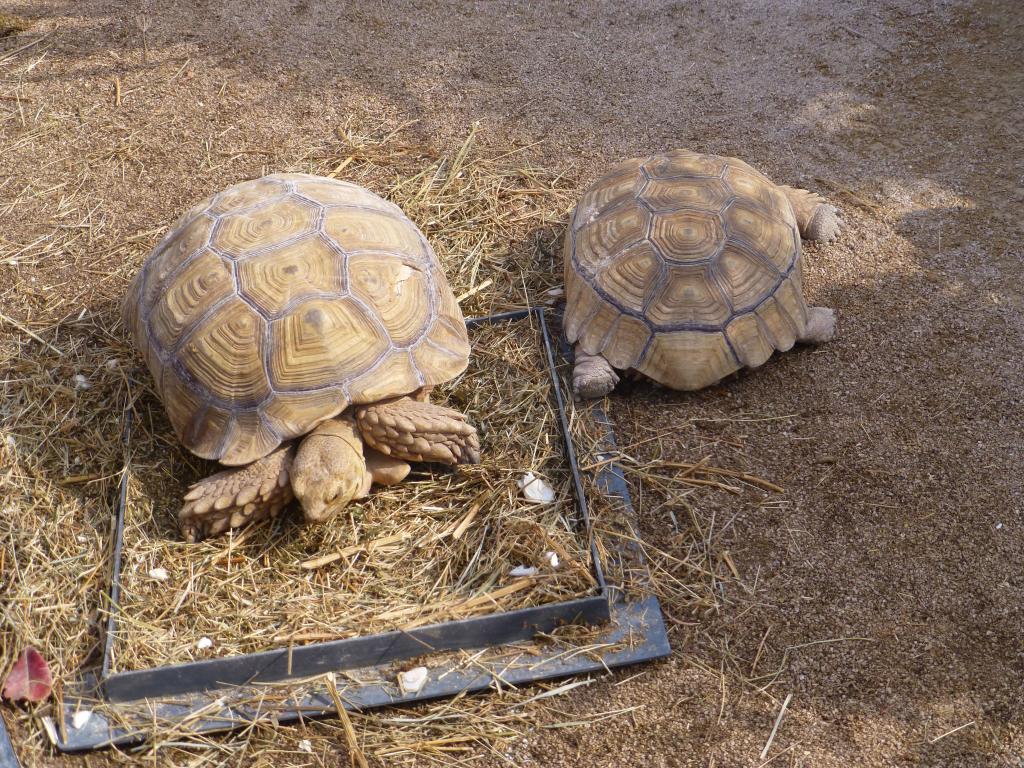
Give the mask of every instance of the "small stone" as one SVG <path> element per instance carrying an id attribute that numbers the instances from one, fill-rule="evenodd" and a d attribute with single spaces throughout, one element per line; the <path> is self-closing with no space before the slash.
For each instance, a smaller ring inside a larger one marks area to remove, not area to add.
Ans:
<path id="1" fill-rule="evenodd" d="M 81 710 L 73 714 L 72 721 L 72 725 L 75 730 L 80 729 L 84 727 L 92 717 L 92 710 Z"/>
<path id="2" fill-rule="evenodd" d="M 209 637 L 205 637 L 200 638 L 196 646 L 198 650 L 205 650 L 211 648 L 213 645 L 213 641 Z"/>
<path id="3" fill-rule="evenodd" d="M 418 693 L 425 685 L 428 679 L 429 673 L 426 667 L 420 666 L 407 671 L 400 672 L 398 675 L 398 682 L 400 690 L 404 693 Z"/>
<path id="4" fill-rule="evenodd" d="M 308 753 L 312 753 L 313 749 L 311 741 L 307 739 L 304 739 L 299 741 L 297 746 L 299 750 Z"/>

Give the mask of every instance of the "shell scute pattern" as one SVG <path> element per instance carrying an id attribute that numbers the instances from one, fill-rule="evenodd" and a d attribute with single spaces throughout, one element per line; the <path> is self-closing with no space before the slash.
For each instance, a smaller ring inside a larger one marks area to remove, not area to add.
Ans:
<path id="1" fill-rule="evenodd" d="M 212 246 L 220 252 L 233 259 L 246 258 L 258 253 L 296 240 L 315 231 L 320 209 L 301 198 L 285 196 L 237 212 L 225 213 L 218 220 L 211 241 Z"/>
<path id="2" fill-rule="evenodd" d="M 595 285 L 601 289 L 603 293 L 615 297 L 615 301 L 625 310 L 640 314 L 647 307 L 656 294 L 660 273 L 664 268 L 662 260 L 650 241 L 645 241 L 625 249 L 595 276 Z"/>
<path id="3" fill-rule="evenodd" d="M 577 230 L 591 223 L 600 215 L 616 208 L 630 205 L 645 184 L 646 178 L 638 172 L 639 166 L 615 169 L 605 177 L 600 185 L 596 185 L 586 192 L 577 206 L 573 218 L 573 228 Z"/>
<path id="4" fill-rule="evenodd" d="M 348 253 L 367 250 L 419 254 L 422 248 L 422 242 L 415 231 L 407 225 L 407 221 L 387 211 L 357 207 L 327 208 L 323 227 L 325 234 Z"/>
<path id="5" fill-rule="evenodd" d="M 207 202 L 206 208 L 210 215 L 216 217 L 226 213 L 245 211 L 257 206 L 284 199 L 291 191 L 286 181 L 278 176 L 269 176 L 236 185 L 217 194 Z"/>
<path id="6" fill-rule="evenodd" d="M 671 178 L 675 177 L 690 178 L 721 178 L 728 164 L 728 159 L 711 155 L 706 155 L 685 150 L 669 151 L 663 155 L 650 158 L 643 163 L 643 167 L 650 178 Z"/>
<path id="7" fill-rule="evenodd" d="M 628 246 L 644 241 L 650 230 L 651 214 L 641 206 L 633 204 L 604 212 L 575 236 L 582 244 L 578 252 L 580 260 L 589 270 L 596 270 Z"/>
<path id="8" fill-rule="evenodd" d="M 469 346 L 463 318 L 429 243 L 397 206 L 354 184 L 301 174 L 277 174 L 231 187 L 193 207 L 158 244 L 128 291 L 123 316 L 159 385 L 160 394 L 179 439 L 195 454 L 233 465 L 251 462 L 355 403 L 371 402 L 446 381 L 466 368 Z"/>
<path id="9" fill-rule="evenodd" d="M 714 272 L 709 264 L 689 265 L 675 265 L 669 268 L 667 276 L 662 282 L 656 298 L 647 309 L 646 316 L 658 328 L 687 327 L 692 330 L 719 330 L 731 317 L 731 310 L 715 278 Z"/>
<path id="10" fill-rule="evenodd" d="M 732 192 L 720 178 L 652 178 L 646 182 L 640 194 L 640 198 L 651 211 L 658 212 L 670 212 L 685 208 L 714 213 L 721 211 L 733 196 Z"/>
<path id="11" fill-rule="evenodd" d="M 731 238 L 741 242 L 753 251 L 765 254 L 782 271 L 788 271 L 799 252 L 799 236 L 794 226 L 790 226 L 770 211 L 755 204 L 752 200 L 738 199 L 731 204 L 722 215 Z"/>
<path id="12" fill-rule="evenodd" d="M 708 385 L 743 365 L 758 366 L 775 350 L 787 350 L 805 327 L 807 310 L 800 291 L 800 238 L 792 208 L 783 193 L 760 172 L 740 160 L 680 150 L 621 164 L 583 193 L 566 236 L 566 332 L 570 342 L 579 342 L 588 354 L 603 354 L 616 367 L 634 367 L 660 382 L 686 390 Z"/>
<path id="13" fill-rule="evenodd" d="M 141 294 L 138 298 L 143 306 L 151 306 L 159 300 L 166 281 L 189 260 L 201 251 L 207 248 L 216 220 L 204 212 L 200 212 L 193 218 L 187 220 L 167 233 L 144 264 L 141 282 L 135 284 L 141 287 Z"/>
<path id="14" fill-rule="evenodd" d="M 720 217 L 716 212 L 682 209 L 674 211 L 660 213 L 655 216 L 651 239 L 655 246 L 667 261 L 682 263 L 707 262 L 714 258 L 723 248 L 727 236 Z"/>
<path id="15" fill-rule="evenodd" d="M 239 295 L 270 320 L 276 320 L 288 313 L 296 304 L 304 299 L 315 297 L 328 298 L 342 295 L 348 285 L 343 260 L 335 258 L 335 251 L 330 242 L 319 233 L 305 235 L 293 243 L 265 250 L 246 259 L 237 264 Z"/>
<path id="16" fill-rule="evenodd" d="M 175 349 L 179 340 L 183 338 L 200 319 L 212 312 L 235 292 L 233 267 L 213 251 L 203 248 L 168 279 L 150 315 L 152 327 L 158 341 L 164 349 L 171 350 Z"/>
<path id="17" fill-rule="evenodd" d="M 764 257 L 740 244 L 729 243 L 722 251 L 717 262 L 716 276 L 735 312 L 743 312 L 753 309 L 761 298 L 773 292 L 779 284 L 781 277 L 775 266 Z"/>

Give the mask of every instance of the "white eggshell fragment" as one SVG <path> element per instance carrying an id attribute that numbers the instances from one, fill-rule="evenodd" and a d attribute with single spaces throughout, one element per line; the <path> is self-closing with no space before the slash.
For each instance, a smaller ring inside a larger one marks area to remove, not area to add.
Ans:
<path id="1" fill-rule="evenodd" d="M 523 476 L 517 483 L 524 497 L 531 501 L 539 503 L 551 503 L 555 501 L 556 496 L 554 490 L 543 480 L 535 475 L 531 472 L 527 472 Z"/>
<path id="2" fill-rule="evenodd" d="M 554 569 L 558 568 L 560 564 L 560 560 L 557 554 L 553 551 L 548 551 L 544 553 L 544 558 L 548 564 L 550 568 Z"/>
<path id="3" fill-rule="evenodd" d="M 200 638 L 196 645 L 197 649 L 202 650 L 210 649 L 213 645 L 213 641 L 209 637 L 205 637 Z"/>
<path id="4" fill-rule="evenodd" d="M 398 682 L 400 690 L 404 693 L 418 693 L 424 686 L 428 679 L 429 673 L 426 667 L 420 666 L 407 671 L 400 672 L 398 676 Z"/>
<path id="5" fill-rule="evenodd" d="M 511 570 L 509 575 L 513 577 L 520 577 L 535 576 L 538 572 L 537 568 L 530 566 L 520 565 L 515 567 Z"/>
<path id="6" fill-rule="evenodd" d="M 75 730 L 80 729 L 84 727 L 92 717 L 92 710 L 81 710 L 76 712 L 75 712 L 72 718 L 72 725 Z"/>
<path id="7" fill-rule="evenodd" d="M 152 579 L 160 581 L 165 581 L 169 579 L 169 574 L 167 570 L 161 567 L 157 567 L 150 570 L 148 574 Z"/>

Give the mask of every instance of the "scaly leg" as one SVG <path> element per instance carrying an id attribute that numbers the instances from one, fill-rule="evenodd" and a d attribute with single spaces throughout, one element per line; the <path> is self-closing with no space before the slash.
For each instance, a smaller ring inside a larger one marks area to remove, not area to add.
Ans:
<path id="1" fill-rule="evenodd" d="M 293 498 L 289 477 L 295 454 L 295 444 L 289 444 L 244 467 L 222 471 L 195 483 L 184 497 L 184 504 L 178 514 L 179 527 L 186 540 L 191 543 L 204 538 L 220 535 L 229 529 L 276 516 Z"/>
<path id="2" fill-rule="evenodd" d="M 404 397 L 389 402 L 357 407 L 355 414 L 360 431 L 367 444 L 386 456 L 409 461 L 437 462 L 446 464 L 475 463 L 479 462 L 479 441 L 475 428 L 467 422 L 465 415 L 452 409 Z"/>
<path id="3" fill-rule="evenodd" d="M 836 238 L 840 232 L 842 223 L 838 216 L 838 209 L 817 194 L 803 189 L 779 185 L 779 189 L 785 194 L 790 203 L 796 218 L 801 237 L 808 240 L 828 242 Z"/>
<path id="4" fill-rule="evenodd" d="M 586 353 L 578 343 L 575 348 L 575 363 L 573 371 L 572 384 L 574 393 L 578 398 L 587 399 L 601 397 L 611 392 L 620 379 L 611 365 L 602 355 L 591 355 Z"/>

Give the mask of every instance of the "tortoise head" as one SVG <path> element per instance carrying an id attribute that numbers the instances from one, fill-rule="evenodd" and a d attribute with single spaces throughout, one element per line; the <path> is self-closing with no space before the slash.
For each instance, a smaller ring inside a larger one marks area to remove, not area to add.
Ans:
<path id="1" fill-rule="evenodd" d="M 292 488 L 302 507 L 305 519 L 308 523 L 322 522 L 331 518 L 351 500 L 366 494 L 369 488 L 369 475 L 363 453 L 363 443 L 352 420 L 342 417 L 323 422 L 306 437 L 299 446 L 292 468 L 291 479 Z"/>

